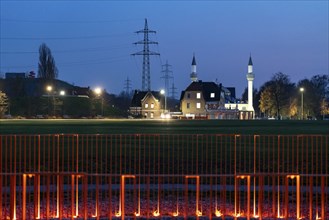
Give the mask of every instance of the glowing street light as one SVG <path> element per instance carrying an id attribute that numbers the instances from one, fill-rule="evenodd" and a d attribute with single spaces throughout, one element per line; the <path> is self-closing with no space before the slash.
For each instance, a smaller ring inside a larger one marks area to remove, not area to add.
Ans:
<path id="1" fill-rule="evenodd" d="M 301 96 L 301 118 L 303 121 L 304 117 L 304 111 L 303 100 L 304 88 L 302 87 L 300 88 Z"/>
<path id="2" fill-rule="evenodd" d="M 103 115 L 103 101 L 102 92 L 102 88 L 98 87 L 97 86 L 94 90 L 95 94 L 99 97 L 101 98 L 101 115 Z"/>
<path id="3" fill-rule="evenodd" d="M 50 93 L 52 90 L 53 89 L 52 86 L 48 85 L 46 88 L 46 90 Z"/>
<path id="4" fill-rule="evenodd" d="M 166 114 L 167 109 L 166 111 L 167 107 L 167 102 L 166 97 L 166 93 L 164 89 L 162 89 L 161 91 L 160 89 L 160 94 L 164 95 L 165 99 L 165 109 L 164 110 Z"/>
<path id="5" fill-rule="evenodd" d="M 61 96 L 64 96 L 65 95 L 65 91 L 63 90 L 61 90 L 60 93 Z"/>
<path id="6" fill-rule="evenodd" d="M 50 94 L 52 93 L 53 87 L 50 85 L 49 84 L 46 88 L 46 90 L 48 94 L 48 113 L 50 116 L 50 106 L 49 108 L 50 102 Z M 54 100 L 53 103 L 54 105 Z"/>

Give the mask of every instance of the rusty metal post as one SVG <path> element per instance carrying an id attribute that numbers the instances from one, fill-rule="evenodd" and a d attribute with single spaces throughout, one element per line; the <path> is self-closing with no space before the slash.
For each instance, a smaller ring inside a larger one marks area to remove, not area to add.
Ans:
<path id="1" fill-rule="evenodd" d="M 288 181 L 290 177 L 288 175 L 285 179 L 285 195 L 284 199 L 285 205 L 285 219 L 289 218 L 288 217 Z"/>
<path id="2" fill-rule="evenodd" d="M 189 179 L 185 178 L 185 205 L 184 214 L 184 218 L 185 220 L 187 219 L 188 205 L 188 180 Z"/>
<path id="3" fill-rule="evenodd" d="M 46 190 L 46 219 L 49 219 L 50 215 L 49 211 L 50 213 L 50 176 L 48 173 L 47 177 Z"/>
<path id="4" fill-rule="evenodd" d="M 297 219 L 300 219 L 300 176 L 298 175 L 296 175 L 296 198 L 297 196 L 296 201 L 297 199 L 296 206 L 297 206 L 296 209 L 297 214 L 296 212 Z"/>
<path id="5" fill-rule="evenodd" d="M 234 176 L 234 219 L 238 219 L 237 218 L 236 216 L 238 215 L 237 211 L 238 207 L 237 208 L 238 204 L 237 205 L 238 201 L 238 180 L 237 176 Z"/>
<path id="6" fill-rule="evenodd" d="M 321 176 L 321 219 L 325 219 L 325 180 L 324 176 Z"/>
<path id="7" fill-rule="evenodd" d="M 16 175 L 11 175 L 10 178 L 10 219 L 16 219 Z"/>
<path id="8" fill-rule="evenodd" d="M 121 176 L 120 189 L 120 193 L 121 211 L 120 209 L 121 213 L 121 220 L 124 220 L 125 212 L 125 208 L 124 210 L 125 204 L 125 182 L 124 178 L 125 179 L 124 175 Z"/>
<path id="9" fill-rule="evenodd" d="M 63 195 L 63 174 L 60 174 L 59 177 L 59 193 L 58 191 L 59 195 L 59 214 L 58 218 L 61 220 L 63 216 L 63 204 L 64 200 Z"/>
<path id="10" fill-rule="evenodd" d="M 109 212 L 108 216 L 109 220 L 112 220 L 112 178 L 111 176 L 107 177 L 109 178 Z"/>
<path id="11" fill-rule="evenodd" d="M 263 204 L 264 189 L 263 185 L 264 187 L 264 176 L 260 176 L 259 179 L 259 192 L 258 207 L 258 215 L 260 220 L 262 220 Z"/>
<path id="12" fill-rule="evenodd" d="M 22 181 L 22 220 L 25 220 L 26 218 L 26 174 L 23 174 L 22 177 L 23 178 Z"/>
<path id="13" fill-rule="evenodd" d="M 87 205 L 88 189 L 88 175 L 84 175 L 83 180 L 83 216 L 84 220 L 87 220 L 88 217 L 87 212 L 88 214 L 87 209 Z"/>
<path id="14" fill-rule="evenodd" d="M 73 220 L 75 215 L 74 212 L 74 196 L 75 198 L 74 194 L 75 196 L 74 191 L 75 191 L 74 188 L 75 184 L 74 183 L 74 175 L 71 175 L 71 219 Z"/>
<path id="15" fill-rule="evenodd" d="M 309 178 L 309 219 L 312 220 L 313 218 L 313 207 L 312 203 L 313 199 L 313 178 L 311 175 Z"/>
<path id="16" fill-rule="evenodd" d="M 250 220 L 250 177 L 248 174 L 247 179 L 247 220 Z"/>

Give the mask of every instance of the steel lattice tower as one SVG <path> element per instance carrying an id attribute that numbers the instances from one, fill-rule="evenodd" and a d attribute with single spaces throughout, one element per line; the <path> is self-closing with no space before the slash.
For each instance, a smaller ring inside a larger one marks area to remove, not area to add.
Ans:
<path id="1" fill-rule="evenodd" d="M 165 83 L 165 92 L 168 96 L 169 94 L 169 80 L 173 78 L 172 75 L 172 70 L 170 70 L 171 65 L 168 64 L 168 62 L 167 60 L 165 65 L 162 65 L 163 70 L 161 71 L 163 74 L 164 75 L 160 78 L 164 79 Z"/>
<path id="2" fill-rule="evenodd" d="M 174 83 L 173 81 L 172 86 L 170 89 L 171 89 L 171 98 L 174 99 L 176 98 L 176 92 L 177 94 L 176 89 L 177 89 L 174 84 Z"/>
<path id="3" fill-rule="evenodd" d="M 131 95 L 130 94 L 131 86 L 131 80 L 129 78 L 128 76 L 124 83 L 124 88 L 127 96 Z"/>
<path id="4" fill-rule="evenodd" d="M 156 33 L 156 31 L 150 30 L 148 28 L 147 18 L 145 21 L 144 29 L 136 32 L 137 34 L 142 33 L 144 34 L 144 39 L 133 44 L 144 44 L 143 51 L 142 51 L 132 54 L 133 55 L 143 55 L 143 59 L 142 78 L 142 91 L 150 91 L 151 89 L 150 69 L 150 55 L 160 55 L 159 53 L 153 52 L 149 50 L 149 45 L 152 44 L 158 44 L 158 42 L 152 41 L 149 40 L 149 33 Z"/>

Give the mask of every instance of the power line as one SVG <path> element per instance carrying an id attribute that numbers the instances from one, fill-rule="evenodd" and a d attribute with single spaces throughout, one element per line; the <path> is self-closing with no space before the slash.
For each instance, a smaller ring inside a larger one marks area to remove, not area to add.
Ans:
<path id="1" fill-rule="evenodd" d="M 137 21 L 142 20 L 141 18 L 137 18 L 135 19 L 131 19 L 113 20 L 97 20 L 91 21 L 93 20 L 85 21 L 64 21 L 46 20 L 32 20 L 14 19 L 1 19 L 1 22 L 8 22 L 13 23 L 11 22 L 26 23 L 63 23 L 73 23 L 71 24 L 80 23 L 107 23 L 124 22 Z"/>
<path id="2" fill-rule="evenodd" d="M 122 34 L 106 35 L 101 35 L 87 36 L 83 36 L 65 37 L 0 37 L 1 40 L 70 40 L 85 39 L 89 39 L 106 38 L 120 36 L 120 37 L 125 36 L 127 36 L 127 33 L 120 33 Z"/>
<path id="3" fill-rule="evenodd" d="M 124 47 L 104 47 L 86 48 L 82 49 L 64 50 L 52 51 L 52 53 L 64 53 L 87 52 L 100 52 L 117 49 L 127 48 L 131 48 L 130 46 L 126 44 L 121 44 L 126 46 Z M 3 51 L 1 52 L 0 50 L 0 54 L 37 54 L 40 52 L 38 51 Z M 116 45 L 119 46 L 121 45 Z"/>
<path id="4" fill-rule="evenodd" d="M 129 56 L 125 55 L 121 55 L 123 56 L 120 56 L 108 58 L 93 60 L 76 61 L 72 62 L 60 63 L 56 63 L 57 66 L 65 67 L 66 66 L 85 65 L 98 64 L 115 62 L 123 60 L 128 60 L 125 58 Z M 14 68 L 32 68 L 37 66 L 37 64 L 33 65 L 29 65 L 15 66 L 0 66 L 0 67 L 5 69 Z"/>

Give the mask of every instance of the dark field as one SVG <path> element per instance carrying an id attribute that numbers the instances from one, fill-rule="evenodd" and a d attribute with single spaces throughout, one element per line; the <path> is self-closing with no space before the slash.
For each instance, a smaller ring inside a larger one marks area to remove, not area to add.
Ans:
<path id="1" fill-rule="evenodd" d="M 288 135 L 305 134 L 329 134 L 329 121 L 307 121 L 287 120 L 283 121 L 271 120 L 252 120 L 248 121 L 228 120 L 118 120 L 98 119 L 94 120 L 88 119 L 74 120 L 66 119 L 64 120 L 44 119 L 42 120 L 0 120 L 0 134 L 62 134 L 60 133 L 69 134 L 276 134 Z"/>

